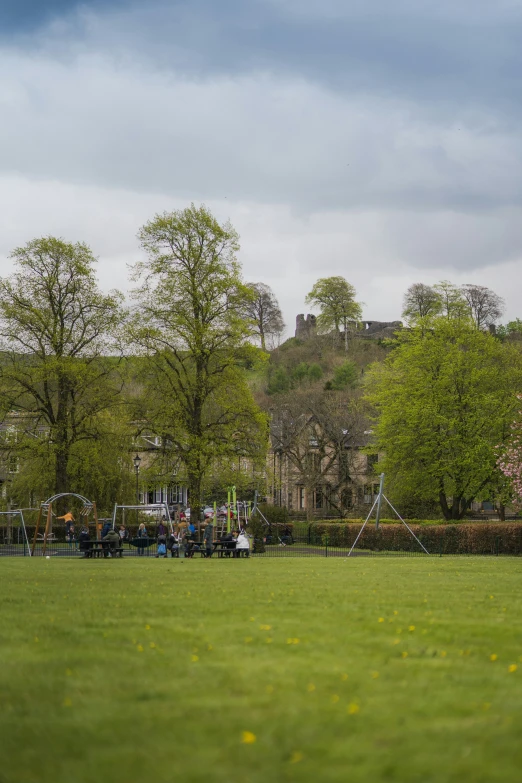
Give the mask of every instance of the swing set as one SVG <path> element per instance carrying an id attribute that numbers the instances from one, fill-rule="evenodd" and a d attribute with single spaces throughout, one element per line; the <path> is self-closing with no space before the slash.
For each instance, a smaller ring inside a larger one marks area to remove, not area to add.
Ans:
<path id="1" fill-rule="evenodd" d="M 83 520 L 83 524 L 89 524 L 89 518 L 92 513 L 95 525 L 97 538 L 99 538 L 101 529 L 97 514 L 96 503 L 76 493 L 58 493 L 40 504 L 31 550 L 31 556 L 34 556 L 37 543 L 42 543 L 42 550 L 40 554 L 44 556 L 47 550 L 47 545 L 55 539 L 52 530 L 52 517 L 56 516 L 53 512 L 53 504 L 62 498 L 66 497 L 70 497 L 80 501 L 82 505 L 79 514 L 81 520 Z M 40 527 L 45 517 L 45 526 L 43 534 L 39 533 Z"/>

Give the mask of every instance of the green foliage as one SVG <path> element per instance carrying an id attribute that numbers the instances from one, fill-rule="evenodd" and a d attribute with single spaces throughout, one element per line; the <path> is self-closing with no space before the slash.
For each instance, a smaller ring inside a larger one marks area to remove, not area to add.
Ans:
<path id="1" fill-rule="evenodd" d="M 281 524 L 287 523 L 288 519 L 288 508 L 267 503 L 263 503 L 258 505 L 259 509 L 269 524 L 283 523 Z"/>
<path id="2" fill-rule="evenodd" d="M 435 524 L 428 522 L 417 524 L 415 520 L 409 520 L 410 528 L 431 555 L 445 554 L 488 555 L 493 554 L 522 555 L 522 523 L 491 523 Z M 404 525 L 394 520 L 393 523 L 385 524 L 378 529 L 368 523 L 357 543 L 358 550 L 422 553 L 421 547 Z M 341 523 L 316 523 L 311 528 L 311 543 L 324 542 L 324 537 L 328 537 L 328 546 L 336 547 L 351 548 L 360 530 L 360 525 Z"/>
<path id="3" fill-rule="evenodd" d="M 349 322 L 360 320 L 362 314 L 361 305 L 355 301 L 356 292 L 354 286 L 340 276 L 319 279 L 305 299 L 306 303 L 319 308 L 320 312 L 317 321 L 319 331 L 325 333 L 333 329 L 339 333 L 342 326 L 346 331 Z"/>
<path id="4" fill-rule="evenodd" d="M 382 365 L 374 366 L 368 374 L 368 398 L 375 406 L 379 416 L 374 432 L 376 449 L 385 454 L 383 469 L 392 485 L 395 498 L 410 497 L 429 502 L 438 501 L 446 519 L 457 519 L 464 515 L 471 502 L 489 491 L 497 477 L 495 446 L 501 441 L 516 408 L 516 393 L 522 382 L 522 360 L 519 352 L 510 345 L 502 344 L 464 320 L 440 318 L 428 330 L 421 326 L 401 335 L 396 348 Z"/>
<path id="5" fill-rule="evenodd" d="M 333 378 L 331 382 L 331 388 L 336 391 L 343 390 L 347 388 L 354 388 L 357 384 L 359 377 L 359 372 L 357 367 L 353 361 L 346 361 L 342 364 L 337 366 L 335 369 Z"/>
<path id="6" fill-rule="evenodd" d="M 30 463 L 27 469 L 46 480 L 47 491 L 63 492 L 71 489 L 70 461 L 74 451 L 87 441 L 96 441 L 104 436 L 104 413 L 121 405 L 121 379 L 117 357 L 106 357 L 117 350 L 117 336 L 125 314 L 121 308 L 122 295 L 115 291 L 105 296 L 98 288 L 94 270 L 95 259 L 87 246 L 80 243 L 73 245 L 51 236 L 31 241 L 11 253 L 15 263 L 15 274 L 0 280 L 0 416 L 20 433 L 22 440 L 41 439 L 41 443 L 25 446 L 24 455 Z"/>
<path id="7" fill-rule="evenodd" d="M 314 363 L 300 362 L 294 369 L 287 370 L 281 365 L 272 368 L 268 376 L 267 393 L 271 395 L 287 392 L 292 389 L 314 384 L 323 377 L 323 371 L 321 367 L 318 363 Z"/>
<path id="8" fill-rule="evenodd" d="M 243 282 L 236 254 L 239 248 L 238 235 L 230 224 L 220 225 L 206 208 L 192 206 L 187 209 L 155 216 L 140 232 L 140 240 L 149 260 L 135 266 L 135 277 L 141 284 L 134 293 L 139 305 L 139 315 L 133 326 L 133 342 L 147 355 L 147 365 L 143 376 L 146 392 L 144 416 L 156 433 L 161 434 L 178 463 L 188 487 L 190 505 L 198 505 L 201 501 L 205 481 L 217 461 L 262 456 L 267 446 L 267 419 L 256 406 L 240 365 L 247 358 L 252 362 L 256 349 L 249 344 L 251 324 L 246 312 L 255 295 L 254 290 Z"/>

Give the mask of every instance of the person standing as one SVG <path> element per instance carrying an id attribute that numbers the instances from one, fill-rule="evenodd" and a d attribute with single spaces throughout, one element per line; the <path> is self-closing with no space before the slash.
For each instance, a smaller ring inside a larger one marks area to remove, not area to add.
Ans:
<path id="1" fill-rule="evenodd" d="M 211 521 L 205 527 L 203 539 L 205 543 L 206 551 L 206 557 L 209 558 L 212 556 L 213 539 L 214 527 Z"/>
<path id="2" fill-rule="evenodd" d="M 145 548 L 148 543 L 148 534 L 144 523 L 140 523 L 137 534 L 138 542 L 138 548 L 137 546 L 139 556 L 143 556 L 145 553 Z"/>

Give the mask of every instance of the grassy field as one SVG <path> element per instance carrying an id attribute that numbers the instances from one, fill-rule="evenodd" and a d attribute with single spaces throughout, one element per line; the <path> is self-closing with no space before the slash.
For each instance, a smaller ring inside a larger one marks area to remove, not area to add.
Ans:
<path id="1" fill-rule="evenodd" d="M 124 783 L 321 781 L 479 782 L 519 781 L 522 774 L 522 623 L 521 560 L 504 558 L 360 559 L 136 560 L 117 561 L 3 560 L 0 564 L 0 779 L 1 783 Z"/>

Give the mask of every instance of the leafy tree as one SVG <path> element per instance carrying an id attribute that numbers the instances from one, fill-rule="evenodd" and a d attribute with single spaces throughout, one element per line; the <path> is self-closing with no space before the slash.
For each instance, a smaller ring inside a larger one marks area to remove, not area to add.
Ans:
<path id="1" fill-rule="evenodd" d="M 420 283 L 416 283 L 409 287 L 404 297 L 402 316 L 412 323 L 415 323 L 422 319 L 439 314 L 442 307 L 441 296 L 433 287 Z"/>
<path id="2" fill-rule="evenodd" d="M 473 500 L 487 494 L 498 478 L 495 449 L 516 409 L 516 392 L 522 380 L 522 359 L 515 347 L 500 342 L 487 333 L 479 331 L 470 322 L 441 317 L 435 320 L 429 330 L 418 327 L 400 335 L 397 346 L 382 365 L 374 365 L 368 376 L 368 396 L 379 414 L 375 430 L 375 447 L 386 454 L 384 468 L 399 495 L 427 501 L 437 500 L 446 519 L 461 519 Z"/>
<path id="3" fill-rule="evenodd" d="M 41 438 L 42 446 L 31 451 L 37 468 L 57 493 L 71 490 L 70 463 L 71 453 L 80 443 L 98 440 L 104 431 L 103 415 L 113 407 L 122 404 L 121 385 L 115 353 L 117 332 L 123 318 L 121 307 L 122 295 L 115 291 L 105 296 L 98 288 L 94 270 L 95 259 L 85 243 L 70 244 L 51 236 L 30 241 L 10 254 L 16 265 L 15 274 L 0 280 L 0 409 L 4 420 L 12 420 L 13 416 L 23 417 L 23 432 L 30 438 Z M 43 450 L 47 454 L 45 470 L 41 459 Z"/>
<path id="4" fill-rule="evenodd" d="M 487 287 L 468 284 L 461 287 L 462 293 L 468 305 L 477 328 L 481 329 L 497 322 L 502 315 L 505 309 L 505 303 L 503 299 Z"/>
<path id="5" fill-rule="evenodd" d="M 265 451 L 267 435 L 265 418 L 255 404 L 239 363 L 257 352 L 248 342 L 252 328 L 245 314 L 246 304 L 254 299 L 252 289 L 243 283 L 236 255 L 239 248 L 238 235 L 230 224 L 220 225 L 206 208 L 192 205 L 186 209 L 156 216 L 140 230 L 139 237 L 149 259 L 135 266 L 135 277 L 140 283 L 134 294 L 138 303 L 138 316 L 133 328 L 133 341 L 149 357 L 146 373 L 147 394 L 144 403 L 144 419 L 163 439 L 167 458 L 179 462 L 187 482 L 190 505 L 197 506 L 201 502 L 204 480 L 209 474 L 216 459 L 232 459 L 238 456 L 257 456 Z"/>
<path id="6" fill-rule="evenodd" d="M 471 315 L 469 306 L 460 287 L 457 286 L 448 281 L 441 281 L 433 287 L 440 300 L 440 307 L 439 314 L 448 319 L 470 319 Z"/>
<path id="7" fill-rule="evenodd" d="M 333 330 L 338 334 L 343 326 L 345 337 L 345 350 L 348 350 L 348 327 L 351 322 L 360 320 L 362 313 L 361 304 L 355 301 L 356 292 L 354 286 L 340 276 L 319 279 L 305 299 L 307 304 L 320 308 L 320 314 L 317 320 L 318 330 L 323 333 Z"/>
<path id="8" fill-rule="evenodd" d="M 279 337 L 284 330 L 285 326 L 282 314 L 277 300 L 271 288 L 267 285 L 263 283 L 253 283 L 249 285 L 253 293 L 253 298 L 247 301 L 247 313 L 253 322 L 255 333 L 259 336 L 262 350 L 266 350 L 266 337 Z"/>
<path id="9" fill-rule="evenodd" d="M 333 378 L 331 382 L 331 389 L 339 391 L 348 388 L 352 388 L 357 384 L 359 375 L 357 367 L 352 361 L 347 361 L 342 364 L 337 366 L 335 369 Z"/>
<path id="10" fill-rule="evenodd" d="M 520 339 L 522 336 L 522 320 L 518 318 L 514 320 L 509 322 L 505 325 L 499 325 L 496 330 L 496 335 L 501 339 L 511 338 Z"/>

